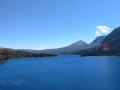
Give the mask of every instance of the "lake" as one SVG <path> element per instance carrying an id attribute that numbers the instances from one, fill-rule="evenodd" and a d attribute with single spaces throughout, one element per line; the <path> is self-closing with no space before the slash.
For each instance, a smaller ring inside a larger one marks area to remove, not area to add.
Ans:
<path id="1" fill-rule="evenodd" d="M 0 90 L 120 90 L 120 57 L 105 57 L 107 56 L 99 57 L 81 57 L 77 55 L 61 55 L 58 57 L 54 57 L 46 58 L 48 57 L 36 58 L 26 58 L 12 59 L 8 61 L 10 62 L 0 63 Z"/>

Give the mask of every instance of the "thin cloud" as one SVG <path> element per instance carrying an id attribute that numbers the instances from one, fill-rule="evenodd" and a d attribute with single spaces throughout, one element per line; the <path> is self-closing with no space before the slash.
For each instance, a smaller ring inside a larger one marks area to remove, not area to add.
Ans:
<path id="1" fill-rule="evenodd" d="M 74 34 L 71 34 L 72 37 Z"/>
<path id="2" fill-rule="evenodd" d="M 109 33 L 111 29 L 109 27 L 105 26 L 97 26 L 96 29 L 97 29 L 95 33 L 96 35 L 100 36 L 102 34 Z"/>
<path id="3" fill-rule="evenodd" d="M 63 33 L 63 31 L 60 32 Z"/>
<path id="4" fill-rule="evenodd" d="M 71 36 L 78 34 L 76 33 L 72 33 Z"/>
<path id="5" fill-rule="evenodd" d="M 65 34 L 64 31 L 61 31 L 60 33 L 65 36 L 66 36 L 66 32 Z"/>
<path id="6" fill-rule="evenodd" d="M 70 34 L 71 36 L 76 35 L 81 32 L 76 32 L 78 33 L 72 33 Z M 63 31 L 60 32 L 61 34 L 66 36 L 67 34 Z"/>
<path id="7" fill-rule="evenodd" d="M 49 36 L 54 36 L 51 34 L 49 34 Z"/>

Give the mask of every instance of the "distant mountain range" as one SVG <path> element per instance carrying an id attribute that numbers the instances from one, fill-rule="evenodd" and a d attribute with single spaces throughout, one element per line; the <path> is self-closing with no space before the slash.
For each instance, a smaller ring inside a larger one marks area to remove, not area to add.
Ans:
<path id="1" fill-rule="evenodd" d="M 115 29 L 108 35 L 106 37 L 101 43 L 101 45 L 90 50 L 91 49 L 86 50 L 86 53 L 83 54 L 83 56 L 101 56 L 102 55 L 109 56 L 113 55 L 120 56 L 120 27 L 119 27 Z"/>
<path id="2" fill-rule="evenodd" d="M 0 61 L 1 61 L 5 60 L 9 58 L 20 57 L 30 57 L 47 56 L 55 56 L 53 55 L 57 56 L 54 54 L 81 54 L 83 56 L 109 56 L 113 55 L 120 56 L 120 27 L 119 27 L 115 29 L 112 32 L 106 36 L 100 36 L 98 37 L 89 44 L 88 44 L 85 42 L 81 40 L 80 40 L 65 47 L 58 48 L 54 49 L 40 50 L 35 50 L 23 49 L 19 49 L 15 50 L 11 49 L 0 48 L 0 54 L 1 52 L 0 56 L 1 55 Z M 28 52 L 23 52 L 23 51 L 27 51 Z M 31 53 L 28 53 L 29 52 Z"/>
<path id="3" fill-rule="evenodd" d="M 74 43 L 72 43 L 72 44 L 65 47 L 53 49 L 39 50 L 31 50 L 21 49 L 19 50 L 31 52 L 38 53 L 52 54 L 72 54 L 76 52 L 77 51 L 79 51 L 92 48 L 98 45 L 104 40 L 105 36 L 101 36 L 99 37 L 98 37 L 89 44 L 88 44 L 84 41 L 80 40 Z"/>
<path id="4" fill-rule="evenodd" d="M 119 27 L 115 29 L 112 32 L 106 36 L 100 36 L 98 37 L 89 44 L 88 44 L 84 41 L 80 40 L 74 43 L 73 43 L 70 45 L 63 47 L 54 49 L 38 50 L 20 49 L 17 50 L 31 52 L 33 53 L 31 54 L 36 53 L 51 54 L 81 54 L 83 56 L 101 56 L 106 55 L 104 56 L 109 56 L 113 55 L 120 56 L 120 27 Z"/>

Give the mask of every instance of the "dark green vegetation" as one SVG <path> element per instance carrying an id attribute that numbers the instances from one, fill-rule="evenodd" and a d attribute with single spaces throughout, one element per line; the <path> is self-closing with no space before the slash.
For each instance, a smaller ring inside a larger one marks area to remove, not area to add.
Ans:
<path id="1" fill-rule="evenodd" d="M 52 54 L 45 54 L 35 53 L 23 51 L 16 50 L 7 48 L 0 48 L 0 62 L 4 62 L 11 58 L 19 58 L 32 57 L 45 57 L 56 56 L 58 55 Z"/>
<path id="2" fill-rule="evenodd" d="M 86 50 L 83 54 L 82 52 L 82 56 L 120 56 L 120 27 L 119 27 L 115 29 L 108 35 L 106 37 L 101 43 L 102 44 L 92 49 Z"/>

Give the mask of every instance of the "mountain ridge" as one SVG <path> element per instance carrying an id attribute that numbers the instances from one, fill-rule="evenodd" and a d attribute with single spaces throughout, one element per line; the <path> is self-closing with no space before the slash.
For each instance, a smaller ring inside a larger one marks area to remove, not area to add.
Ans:
<path id="1" fill-rule="evenodd" d="M 114 29 L 111 33 L 107 35 L 103 41 L 102 40 L 101 45 L 95 48 L 94 48 L 90 51 L 87 53 L 85 53 L 81 56 L 114 56 L 112 55 L 116 56 L 120 56 L 120 27 L 118 27 Z"/>
<path id="2" fill-rule="evenodd" d="M 35 52 L 35 53 L 48 53 L 48 54 L 73 54 L 74 52 L 82 50 L 92 48 L 101 43 L 103 39 L 103 37 L 105 37 L 105 36 L 101 36 L 96 38 L 96 39 L 92 41 L 92 43 L 88 44 L 84 41 L 82 40 L 77 41 L 77 42 L 70 44 L 71 45 L 65 46 L 66 47 L 56 48 L 56 49 L 45 49 L 45 50 L 27 50 L 27 51 L 29 51 L 29 52 Z M 96 43 L 95 40 L 98 42 Z M 26 50 L 23 50 L 23 51 L 26 51 Z M 94 41 L 94 43 L 93 42 Z M 96 40 L 97 39 L 97 40 Z"/>

